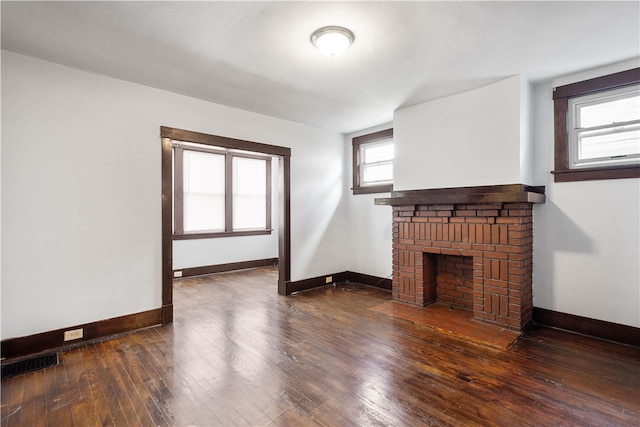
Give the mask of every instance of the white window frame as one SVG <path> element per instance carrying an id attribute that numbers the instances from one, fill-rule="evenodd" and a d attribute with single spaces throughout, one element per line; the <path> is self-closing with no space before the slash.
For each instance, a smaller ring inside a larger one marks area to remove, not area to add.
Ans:
<path id="1" fill-rule="evenodd" d="M 393 139 L 388 139 L 380 142 L 374 142 L 366 144 L 362 144 L 359 146 L 360 154 L 360 158 L 363 159 L 360 168 L 360 180 L 361 186 L 369 186 L 389 184 L 393 184 L 393 177 L 387 180 L 373 180 L 367 181 L 365 178 L 365 171 L 367 167 L 390 165 L 393 167 L 393 157 L 387 160 L 366 162 L 365 157 L 365 151 L 368 149 L 383 146 L 393 146 Z"/>
<path id="2" fill-rule="evenodd" d="M 621 155 L 613 155 L 596 158 L 581 158 L 580 151 L 581 151 L 580 136 L 584 134 L 596 132 L 601 135 L 607 135 L 619 132 L 623 130 L 640 129 L 640 119 L 626 122 L 616 122 L 599 126 L 582 128 L 580 124 L 580 114 L 581 108 L 605 103 L 620 99 L 636 96 L 640 93 L 640 85 L 634 85 L 577 97 L 569 98 L 569 114 L 567 120 L 568 134 L 569 168 L 576 169 L 594 167 L 601 167 L 636 164 L 640 164 L 640 154 Z"/>
<path id="3" fill-rule="evenodd" d="M 177 240 L 206 238 L 268 234 L 272 233 L 272 219 L 271 215 L 272 199 L 271 157 L 257 153 L 228 149 L 221 147 L 209 147 L 182 141 L 173 141 L 174 161 L 173 191 L 174 211 L 173 238 Z M 184 204 L 183 197 L 180 193 L 183 189 L 182 181 L 184 177 L 179 175 L 183 172 L 183 166 L 179 164 L 183 159 L 182 151 L 197 151 L 205 153 L 225 155 L 225 230 L 206 230 L 184 231 Z M 265 207 L 266 217 L 266 224 L 265 228 L 247 229 L 234 229 L 233 220 L 233 200 L 234 196 L 233 175 L 233 157 L 238 157 L 262 160 L 266 161 L 266 203 Z"/>

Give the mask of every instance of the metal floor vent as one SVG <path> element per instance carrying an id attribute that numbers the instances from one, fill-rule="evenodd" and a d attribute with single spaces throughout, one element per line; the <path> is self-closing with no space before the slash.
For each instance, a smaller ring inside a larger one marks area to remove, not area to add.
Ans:
<path id="1" fill-rule="evenodd" d="M 1 378 L 3 379 L 30 372 L 49 367 L 56 366 L 58 365 L 58 354 L 54 352 L 40 355 L 27 359 L 5 364 L 1 366 Z"/>

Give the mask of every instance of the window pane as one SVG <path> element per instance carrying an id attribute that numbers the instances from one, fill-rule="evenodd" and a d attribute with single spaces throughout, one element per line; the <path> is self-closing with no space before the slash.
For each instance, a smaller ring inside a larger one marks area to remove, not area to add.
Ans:
<path id="1" fill-rule="evenodd" d="M 365 165 L 363 169 L 364 174 L 363 179 L 364 184 L 372 183 L 385 182 L 391 182 L 393 178 L 393 163 L 382 163 L 384 164 Z"/>
<path id="2" fill-rule="evenodd" d="M 267 160 L 245 158 L 241 157 L 233 157 L 233 230 L 248 229 L 266 228 L 266 199 L 267 195 L 266 180 L 266 170 Z"/>
<path id="3" fill-rule="evenodd" d="M 225 201 L 224 197 L 225 187 L 225 157 L 221 155 L 184 150 L 183 155 L 184 168 L 183 177 L 184 219 L 184 230 L 187 232 L 207 230 L 224 230 Z"/>
<path id="4" fill-rule="evenodd" d="M 593 104 L 579 107 L 579 128 L 585 128 L 612 124 L 615 123 L 626 122 L 640 119 L 640 95 L 630 95 L 624 98 L 614 99 Z"/>
<path id="5" fill-rule="evenodd" d="M 363 145 L 363 163 L 371 163 L 392 160 L 394 153 L 394 146 L 392 141 L 387 143 L 374 145 Z"/>
<path id="6" fill-rule="evenodd" d="M 623 156 L 636 155 L 640 154 L 640 130 L 638 125 L 624 127 L 615 132 L 589 131 L 579 133 L 579 159 L 582 160 L 602 158 L 608 158 L 614 156 Z"/>

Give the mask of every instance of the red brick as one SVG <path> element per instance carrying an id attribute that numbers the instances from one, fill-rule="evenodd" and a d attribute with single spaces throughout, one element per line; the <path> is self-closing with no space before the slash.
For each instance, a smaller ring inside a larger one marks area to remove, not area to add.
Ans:
<path id="1" fill-rule="evenodd" d="M 408 231 L 408 237 L 412 239 L 415 239 L 415 234 L 416 224 L 415 224 L 409 223 L 411 224 L 402 224 L 407 227 Z"/>
<path id="2" fill-rule="evenodd" d="M 462 228 L 461 224 L 457 223 L 455 223 L 449 225 L 450 240 L 455 242 L 459 242 L 461 241 L 462 233 Z"/>
<path id="3" fill-rule="evenodd" d="M 473 243 L 472 247 L 474 250 L 483 251 L 495 251 L 496 247 L 497 246 L 492 245 L 474 244 Z"/>
<path id="4" fill-rule="evenodd" d="M 427 217 L 413 217 L 412 220 L 413 223 L 425 223 L 429 222 L 429 218 Z"/>
<path id="5" fill-rule="evenodd" d="M 524 217 L 532 215 L 530 210 L 510 210 L 508 211 L 509 217 Z"/>
<path id="6" fill-rule="evenodd" d="M 500 226 L 496 225 L 495 225 L 491 227 L 491 239 L 490 243 L 495 244 L 499 244 L 500 238 Z"/>
<path id="7" fill-rule="evenodd" d="M 500 296 L 495 294 L 492 294 L 491 297 L 492 301 L 491 303 L 492 309 L 491 311 L 496 314 L 498 314 L 500 309 Z"/>
<path id="8" fill-rule="evenodd" d="M 509 270 L 509 274 L 512 275 L 523 275 L 524 273 L 524 269 L 519 267 L 511 267 L 510 265 Z"/>
<path id="9" fill-rule="evenodd" d="M 501 316 L 496 316 L 495 320 L 499 322 L 500 323 L 519 328 L 523 325 L 519 324 L 521 323 L 519 319 L 514 319 Z"/>
<path id="10" fill-rule="evenodd" d="M 395 222 L 410 222 L 411 220 L 411 218 L 409 217 L 394 217 L 393 220 Z"/>
<path id="11" fill-rule="evenodd" d="M 468 209 L 475 209 L 484 210 L 488 209 L 497 210 L 501 209 L 503 204 L 499 202 L 495 202 L 497 203 L 476 204 L 469 204 L 465 207 Z"/>
<path id="12" fill-rule="evenodd" d="M 457 243 L 453 242 L 455 243 L 451 243 L 451 248 L 453 248 L 463 250 L 469 250 L 473 247 L 472 246 L 470 243 Z"/>
<path id="13" fill-rule="evenodd" d="M 521 296 L 521 292 L 517 290 L 515 290 L 511 288 L 510 290 L 509 288 L 509 296 L 513 302 L 514 303 L 520 304 Z"/>
<path id="14" fill-rule="evenodd" d="M 504 288 L 509 288 L 509 284 L 507 281 L 503 281 L 498 279 L 490 278 L 485 276 L 484 282 L 485 286 L 492 286 Z"/>
<path id="15" fill-rule="evenodd" d="M 484 259 L 483 261 L 483 265 L 484 277 L 491 277 L 491 267 L 492 269 L 491 260 L 489 259 Z"/>
<path id="16" fill-rule="evenodd" d="M 442 229 L 443 230 L 442 239 L 444 241 L 451 242 L 449 241 L 453 239 L 450 239 L 450 225 L 448 224 L 443 224 Z"/>
<path id="17" fill-rule="evenodd" d="M 409 211 L 415 211 L 416 206 L 414 205 L 404 205 L 400 206 L 394 206 L 393 208 L 394 212 Z"/>
<path id="18" fill-rule="evenodd" d="M 507 297 L 508 293 L 508 289 L 504 287 L 486 286 L 485 285 L 484 293 L 485 291 L 485 295 L 501 295 Z"/>
<path id="19" fill-rule="evenodd" d="M 521 222 L 521 220 L 517 217 L 500 217 L 496 219 L 496 223 L 501 224 L 520 224 Z"/>
<path id="20" fill-rule="evenodd" d="M 492 252 L 487 252 L 483 254 L 485 258 L 498 259 L 508 260 L 508 256 L 506 253 Z"/>
<path id="21" fill-rule="evenodd" d="M 431 225 L 429 224 L 424 224 L 423 235 L 423 239 L 426 240 L 431 240 Z"/>
<path id="22" fill-rule="evenodd" d="M 467 223 L 487 223 L 487 218 L 485 217 L 469 217 L 465 219 Z"/>
<path id="23" fill-rule="evenodd" d="M 491 303 L 492 301 L 489 295 L 485 294 L 484 304 L 483 311 L 487 313 L 491 313 Z"/>
<path id="24" fill-rule="evenodd" d="M 524 202 L 507 202 L 509 203 L 504 203 L 503 208 L 508 210 L 515 209 L 526 209 L 531 210 L 532 206 L 530 203 Z"/>
<path id="25" fill-rule="evenodd" d="M 521 230 L 513 231 L 515 230 L 509 230 L 508 234 L 508 238 L 511 239 L 521 239 L 527 237 L 527 231 Z"/>
<path id="26" fill-rule="evenodd" d="M 440 252 L 444 255 L 461 256 L 460 251 L 461 250 L 451 249 L 447 249 L 443 248 Z"/>
<path id="27" fill-rule="evenodd" d="M 499 268 L 499 278 L 502 280 L 507 280 L 509 279 L 508 272 L 508 265 L 507 261 L 500 261 Z"/>
<path id="28" fill-rule="evenodd" d="M 452 204 L 449 204 L 445 205 L 429 205 L 429 210 L 438 211 L 444 210 L 448 210 L 450 211 L 454 209 L 454 205 Z"/>
<path id="29" fill-rule="evenodd" d="M 505 280 L 500 277 L 500 260 L 492 259 L 491 262 L 491 268 L 492 274 L 491 272 L 491 277 L 496 279 Z"/>
<path id="30" fill-rule="evenodd" d="M 415 242 L 415 246 L 419 246 L 422 249 L 416 249 L 419 251 L 421 251 L 424 247 L 428 247 L 432 246 L 432 241 L 430 240 L 416 240 Z"/>
<path id="31" fill-rule="evenodd" d="M 521 248 L 517 246 L 504 246 L 498 245 L 500 246 L 496 246 L 496 251 L 503 253 L 511 253 L 513 254 L 522 252 Z"/>
<path id="32" fill-rule="evenodd" d="M 517 275 L 510 275 L 508 276 L 507 276 L 510 283 L 511 281 L 513 287 L 515 285 L 523 282 L 523 276 Z"/>
<path id="33" fill-rule="evenodd" d="M 415 279 L 413 271 L 413 269 L 409 272 L 405 271 L 401 271 L 399 272 L 399 276 L 400 278 Z"/>
<path id="34" fill-rule="evenodd" d="M 482 226 L 483 230 L 483 243 L 492 243 L 491 240 L 491 232 L 492 226 L 488 224 Z"/>
<path id="35" fill-rule="evenodd" d="M 499 228 L 500 232 L 500 237 L 499 242 L 495 242 L 503 245 L 507 244 L 508 240 L 508 226 L 506 225 L 496 225 L 495 227 Z"/>
<path id="36" fill-rule="evenodd" d="M 434 247 L 445 248 L 449 248 L 451 247 L 451 243 L 446 241 L 436 241 L 432 243 Z"/>

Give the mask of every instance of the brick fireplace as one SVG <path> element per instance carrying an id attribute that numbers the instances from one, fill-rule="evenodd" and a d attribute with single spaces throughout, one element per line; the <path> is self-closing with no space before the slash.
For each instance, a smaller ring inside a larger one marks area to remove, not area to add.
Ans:
<path id="1" fill-rule="evenodd" d="M 457 308 L 471 310 L 477 320 L 520 331 L 532 321 L 532 233 L 533 229 L 532 204 L 545 202 L 544 188 L 515 184 L 507 185 L 425 190 L 397 191 L 392 193 L 390 198 L 376 199 L 377 205 L 391 205 L 393 209 L 393 270 L 392 293 L 393 299 L 423 307 L 435 302 L 442 302 Z"/>

